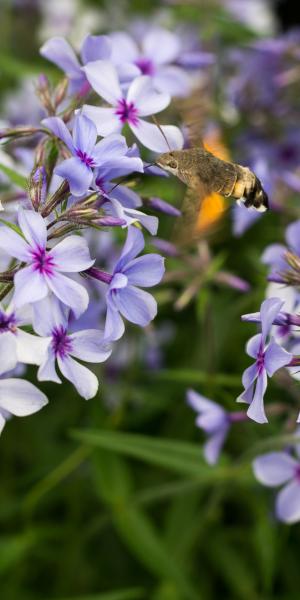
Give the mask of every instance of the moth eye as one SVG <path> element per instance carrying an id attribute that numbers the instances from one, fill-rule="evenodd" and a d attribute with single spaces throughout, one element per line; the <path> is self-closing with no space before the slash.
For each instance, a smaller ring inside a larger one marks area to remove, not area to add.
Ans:
<path id="1" fill-rule="evenodd" d="M 176 169 L 177 167 L 177 162 L 174 160 L 170 160 L 168 164 L 169 167 L 173 169 Z"/>

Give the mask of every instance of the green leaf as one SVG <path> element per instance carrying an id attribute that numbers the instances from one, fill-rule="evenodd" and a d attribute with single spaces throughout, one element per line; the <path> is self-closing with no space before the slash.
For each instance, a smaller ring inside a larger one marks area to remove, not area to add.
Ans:
<path id="1" fill-rule="evenodd" d="M 80 596 L 64 598 L 59 598 L 56 600 L 138 600 L 145 597 L 142 588 L 128 588 L 92 595 L 84 596 Z"/>
<path id="2" fill-rule="evenodd" d="M 241 467 L 237 471 L 233 466 L 232 468 L 221 466 L 211 467 L 205 463 L 201 455 L 201 449 L 200 445 L 173 440 L 153 438 L 147 436 L 132 434 L 98 430 L 80 431 L 77 430 L 72 432 L 72 436 L 76 439 L 86 444 L 109 450 L 141 460 L 154 465 L 166 468 L 179 473 L 195 477 L 208 484 L 216 481 L 220 481 L 232 477 L 242 477 Z"/>
<path id="3" fill-rule="evenodd" d="M 15 171 L 15 170 L 0 163 L 0 170 L 8 176 L 12 183 L 13 183 L 24 190 L 27 191 L 28 187 L 27 185 L 27 181 L 26 177 Z"/>
<path id="4" fill-rule="evenodd" d="M 151 520 L 141 508 L 134 505 L 132 494 L 133 482 L 129 465 L 120 457 L 108 452 L 98 451 L 94 456 L 94 475 L 97 489 L 101 497 L 109 506 L 113 523 L 119 535 L 133 554 L 155 577 L 170 580 L 181 589 L 181 597 L 193 600 L 198 600 L 199 596 L 193 591 L 188 579 L 167 549 L 164 543 Z"/>
<path id="5" fill-rule="evenodd" d="M 164 381 L 176 384 L 180 383 L 187 385 L 208 384 L 215 387 L 221 387 L 225 386 L 237 388 L 241 387 L 241 376 L 222 373 L 215 373 L 211 374 L 206 372 L 196 370 L 182 369 L 170 370 L 162 370 L 150 376 L 156 380 Z"/>

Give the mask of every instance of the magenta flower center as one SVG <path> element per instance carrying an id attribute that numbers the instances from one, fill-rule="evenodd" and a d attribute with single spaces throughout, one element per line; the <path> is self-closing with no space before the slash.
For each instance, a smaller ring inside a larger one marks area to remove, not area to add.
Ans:
<path id="1" fill-rule="evenodd" d="M 135 61 L 136 66 L 138 66 L 144 76 L 145 75 L 153 76 L 155 71 L 155 68 L 154 64 L 150 59 L 146 58 L 140 58 Z"/>
<path id="2" fill-rule="evenodd" d="M 31 251 L 32 257 L 32 261 L 33 267 L 35 271 L 39 271 L 40 274 L 47 275 L 52 275 L 55 267 L 55 263 L 51 253 L 47 252 L 45 248 L 38 247 L 36 249 Z"/>
<path id="3" fill-rule="evenodd" d="M 138 124 L 138 111 L 133 102 L 128 103 L 124 98 L 118 101 L 115 113 L 123 124 L 127 123 L 131 124 L 135 126 Z"/>
<path id="4" fill-rule="evenodd" d="M 298 465 L 295 470 L 295 478 L 298 484 L 299 483 L 300 485 L 300 465 Z"/>
<path id="5" fill-rule="evenodd" d="M 262 346 L 261 345 L 257 355 L 256 366 L 257 364 L 258 373 L 259 375 L 263 372 L 264 368 L 265 357 L 265 353 Z"/>
<path id="6" fill-rule="evenodd" d="M 93 158 L 91 157 L 85 152 L 79 149 L 76 149 L 76 154 L 79 158 L 87 167 L 91 168 L 95 166 L 95 163 Z"/>
<path id="7" fill-rule="evenodd" d="M 59 356 L 61 359 L 70 353 L 72 349 L 72 343 L 69 336 L 68 336 L 66 328 L 62 326 L 57 326 L 52 331 L 52 348 L 55 354 L 55 356 Z"/>
<path id="8" fill-rule="evenodd" d="M 16 331 L 16 318 L 14 313 L 12 313 L 8 315 L 1 311 L 0 312 L 0 334 L 9 331 L 13 333 L 17 332 Z"/>

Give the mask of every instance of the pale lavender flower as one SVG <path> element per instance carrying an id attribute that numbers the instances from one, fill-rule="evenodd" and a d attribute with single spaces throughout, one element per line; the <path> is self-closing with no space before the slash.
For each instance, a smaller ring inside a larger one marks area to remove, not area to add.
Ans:
<path id="1" fill-rule="evenodd" d="M 145 32 L 141 40 L 140 48 L 134 39 L 127 32 L 115 32 L 110 35 L 112 42 L 112 48 L 111 61 L 118 67 L 126 63 L 131 63 L 138 67 L 140 74 L 150 76 L 156 89 L 162 92 L 166 92 L 171 95 L 180 96 L 186 96 L 189 92 L 191 88 L 191 81 L 185 70 L 176 63 L 179 59 L 182 53 L 182 46 L 180 38 L 176 34 L 165 29 L 156 27 Z"/>
<path id="2" fill-rule="evenodd" d="M 26 380 L 13 378 L 0 379 L 0 435 L 4 427 L 6 420 L 12 415 L 21 417 L 30 415 L 38 411 L 48 403 L 47 397 L 35 386 Z M 5 352 L 3 355 L 5 361 Z"/>
<path id="3" fill-rule="evenodd" d="M 112 46 L 110 39 L 106 36 L 95 36 L 89 35 L 85 37 L 81 47 L 80 54 L 81 63 L 78 59 L 71 45 L 63 37 L 54 37 L 48 40 L 43 45 L 40 50 L 40 54 L 45 58 L 52 62 L 61 69 L 70 80 L 70 93 L 78 92 L 84 94 L 89 90 L 89 85 L 82 69 L 82 65 L 98 60 L 105 60 L 110 58 Z"/>
<path id="4" fill-rule="evenodd" d="M 278 519 L 288 524 L 294 523 L 300 520 L 300 459 L 299 446 L 295 445 L 297 460 L 287 452 L 271 452 L 257 457 L 253 462 L 253 468 L 256 479 L 265 486 L 272 487 L 276 487 L 285 484 L 276 497 L 275 508 L 275 512 Z"/>
<path id="5" fill-rule="evenodd" d="M 139 223 L 153 235 L 156 235 L 158 227 L 158 218 L 155 216 L 147 214 L 139 210 L 125 206 L 119 201 L 112 197 L 108 200 L 103 198 L 101 206 L 106 213 L 106 214 L 119 219 L 124 222 L 123 228 L 128 227 L 136 223 Z"/>
<path id="6" fill-rule="evenodd" d="M 220 406 L 215 402 L 208 399 L 192 390 L 188 390 L 187 395 L 187 403 L 197 412 L 196 423 L 197 427 L 203 429 L 209 438 L 204 445 L 204 455 L 207 462 L 212 465 L 217 463 L 221 451 L 228 433 L 230 426 L 229 414 Z"/>
<path id="7" fill-rule="evenodd" d="M 160 112 L 170 104 L 170 96 L 165 93 L 159 93 L 154 89 L 150 76 L 143 76 L 135 78 L 130 85 L 126 94 L 122 89 L 116 68 L 109 61 L 96 61 L 87 65 L 83 68 L 93 89 L 112 107 L 97 107 L 85 104 L 82 112 L 94 121 L 99 135 L 106 136 L 113 133 L 120 133 L 126 123 L 132 132 L 143 145 L 156 152 L 163 152 L 183 148 L 183 137 L 179 129 L 174 126 L 161 126 L 168 141 L 168 145 L 161 132 L 155 124 L 146 121 L 142 118 Z"/>
<path id="8" fill-rule="evenodd" d="M 48 346 L 43 363 L 39 366 L 38 375 L 38 381 L 53 381 L 61 384 L 61 380 L 57 374 L 55 366 L 56 360 L 60 371 L 74 386 L 80 395 L 87 400 L 95 396 L 98 390 L 99 383 L 95 374 L 75 359 L 81 360 L 85 362 L 98 363 L 104 362 L 111 355 L 111 349 L 108 344 L 103 338 L 103 331 L 95 329 L 80 330 L 74 333 L 68 333 L 68 313 L 55 297 L 50 296 L 35 305 L 34 326 L 39 335 L 48 336 Z M 47 319 L 44 318 L 47 313 Z"/>
<path id="9" fill-rule="evenodd" d="M 151 294 L 139 288 L 154 286 L 160 282 L 164 273 L 164 259 L 156 254 L 147 254 L 143 256 L 137 257 L 144 247 L 144 239 L 141 231 L 134 227 L 128 229 L 127 239 L 120 257 L 116 264 L 112 275 L 103 272 L 95 268 L 89 269 L 88 274 L 92 277 L 108 284 L 109 288 L 106 296 L 107 310 L 104 334 L 105 338 L 113 341 L 119 339 L 124 333 L 124 323 L 122 317 L 135 324 L 145 327 L 157 314 L 157 303 Z"/>
<path id="10" fill-rule="evenodd" d="M 45 221 L 40 214 L 28 210 L 18 209 L 18 221 L 22 234 L 20 235 L 7 226 L 1 226 L 0 231 L 0 248 L 27 265 L 14 275 L 14 284 L 15 288 L 13 299 L 16 308 L 44 299 L 51 290 L 62 302 L 71 307 L 75 315 L 79 316 L 87 308 L 89 300 L 87 291 L 82 285 L 65 276 L 63 273 L 76 273 L 88 269 L 94 262 L 90 256 L 86 240 L 76 235 L 71 235 L 61 241 L 52 248 L 47 250 L 47 229 Z"/>
<path id="11" fill-rule="evenodd" d="M 255 359 L 255 363 L 244 371 L 242 381 L 245 389 L 239 397 L 238 401 L 250 404 L 247 414 L 249 417 L 259 423 L 263 423 L 268 422 L 264 408 L 264 396 L 267 386 L 267 376 L 272 377 L 275 372 L 282 367 L 287 366 L 294 356 L 285 350 L 272 339 L 268 340 L 271 328 L 284 303 L 279 298 L 271 298 L 264 301 L 261 306 L 260 313 L 260 317 L 262 333 L 254 336 L 248 341 L 246 348 L 247 354 Z"/>
<path id="12" fill-rule="evenodd" d="M 73 156 L 65 160 L 55 168 L 55 173 L 68 181 L 71 193 L 75 196 L 81 196 L 87 192 L 93 180 L 93 169 L 101 165 L 105 168 L 117 169 L 117 167 L 126 166 L 128 171 L 129 166 L 135 170 L 143 171 L 142 161 L 137 158 L 128 158 L 126 155 L 128 149 L 125 138 L 119 135 L 112 135 L 96 143 L 97 137 L 97 131 L 93 122 L 86 116 L 80 114 L 75 117 L 73 128 L 73 139 L 63 120 L 57 117 L 51 117 L 44 119 L 42 123 L 64 142 Z"/>
<path id="13" fill-rule="evenodd" d="M 0 303 L 0 354 L 1 358 L 0 371 L 0 375 L 15 368 L 18 362 L 28 364 L 34 364 L 38 365 L 42 363 L 47 346 L 47 341 L 41 338 L 31 334 L 20 327 L 23 325 L 27 325 L 29 321 L 29 316 L 26 310 L 22 309 L 15 309 L 12 303 L 5 309 Z"/>
<path id="14" fill-rule="evenodd" d="M 187 391 L 187 402 L 197 414 L 196 421 L 196 425 L 206 433 L 208 438 L 204 445 L 204 455 L 207 462 L 212 465 L 217 463 L 219 456 L 227 437 L 230 428 L 233 423 L 246 420 L 247 418 L 244 412 L 229 412 L 216 403 L 191 389 Z"/>

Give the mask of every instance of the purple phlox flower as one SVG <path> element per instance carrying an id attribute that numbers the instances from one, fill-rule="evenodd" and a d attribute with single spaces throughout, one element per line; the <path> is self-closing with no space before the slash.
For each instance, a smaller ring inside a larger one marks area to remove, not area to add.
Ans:
<path id="1" fill-rule="evenodd" d="M 152 240 L 151 239 L 151 244 L 156 247 L 159 251 L 166 255 L 170 257 L 177 257 L 181 254 L 180 253 L 179 249 L 172 243 L 168 241 L 157 237 Z"/>
<path id="2" fill-rule="evenodd" d="M 284 311 L 280 311 L 274 319 L 272 328 L 271 329 L 271 334 L 279 344 L 286 344 L 291 338 L 300 336 L 300 310 L 299 295 L 294 288 L 271 282 L 267 287 L 266 296 L 269 298 L 276 297 L 282 300 L 284 309 Z M 259 323 L 261 322 L 261 316 L 259 311 L 255 313 L 246 314 L 241 317 L 243 321 L 247 321 Z"/>
<path id="3" fill-rule="evenodd" d="M 64 273 L 77 273 L 87 269 L 95 262 L 91 258 L 86 240 L 76 235 L 71 235 L 59 242 L 51 249 L 47 249 L 47 229 L 45 221 L 40 214 L 33 211 L 24 210 L 20 208 L 18 212 L 18 221 L 22 234 L 20 235 L 7 226 L 1 226 L 0 231 L 0 247 L 10 255 L 25 263 L 25 267 L 20 269 L 14 276 L 14 293 L 13 300 L 16 308 L 42 300 L 51 291 L 65 304 L 71 307 L 77 317 L 88 307 L 89 298 L 86 289 L 80 284 L 65 276 Z"/>
<path id="4" fill-rule="evenodd" d="M 128 149 L 125 138 L 119 135 L 113 135 L 96 143 L 97 137 L 97 131 L 93 122 L 86 116 L 79 114 L 75 117 L 73 128 L 73 140 L 69 131 L 63 121 L 57 117 L 50 117 L 43 120 L 43 124 L 47 127 L 58 137 L 63 140 L 73 156 L 68 159 L 63 161 L 59 166 L 55 168 L 55 173 L 68 181 L 71 193 L 75 196 L 81 196 L 86 193 L 91 185 L 93 178 L 93 169 L 101 165 L 108 166 L 111 162 L 111 168 L 116 168 L 120 161 L 128 165 L 129 159 L 125 156 Z M 138 159 L 131 159 L 131 163 L 132 167 L 141 171 L 143 170 L 142 162 Z"/>
<path id="5" fill-rule="evenodd" d="M 48 403 L 47 397 L 35 386 L 26 380 L 13 378 L 0 379 L 0 435 L 4 427 L 6 420 L 12 415 L 21 417 L 30 415 L 38 411 Z"/>
<path id="6" fill-rule="evenodd" d="M 289 270 L 289 266 L 285 259 L 286 252 L 289 250 L 299 257 L 300 255 L 300 220 L 297 220 L 288 226 L 285 232 L 285 238 L 287 246 L 280 244 L 272 244 L 267 247 L 263 253 L 263 254 L 260 260 L 271 268 L 269 278 L 271 280 L 280 280 L 280 274 L 285 271 Z"/>
<path id="7" fill-rule="evenodd" d="M 112 180 L 127 176 L 134 172 L 143 172 L 144 168 L 143 163 L 136 149 L 136 145 L 128 149 L 125 138 L 118 135 L 112 135 L 102 141 L 104 145 L 107 139 L 120 138 L 124 141 L 123 154 L 119 156 L 114 152 L 112 153 L 106 151 L 100 166 L 95 169 L 93 187 L 101 192 L 104 198 L 108 198 L 112 197 L 118 200 L 124 206 L 130 208 L 136 208 L 142 204 L 141 200 L 138 194 L 124 185 L 117 184 Z"/>
<path id="8" fill-rule="evenodd" d="M 74 333 L 68 333 L 68 313 L 55 297 L 49 296 L 37 304 L 35 308 L 35 318 L 34 323 L 36 331 L 41 335 L 48 335 L 48 346 L 45 358 L 38 371 L 38 381 L 53 381 L 61 384 L 61 380 L 57 374 L 55 366 L 56 361 L 62 375 L 72 383 L 82 398 L 89 399 L 95 396 L 98 390 L 98 380 L 95 374 L 75 359 L 93 363 L 102 363 L 111 355 L 111 349 L 108 344 L 103 338 L 103 331 L 96 329 L 90 329 L 78 331 Z M 47 320 L 43 317 L 47 313 Z"/>
<path id="9" fill-rule="evenodd" d="M 204 446 L 204 455 L 207 462 L 212 465 L 217 463 L 221 451 L 228 433 L 230 426 L 230 421 L 229 414 L 220 406 L 215 402 L 206 398 L 193 390 L 187 390 L 187 403 L 197 412 L 196 425 L 206 433 L 208 438 Z"/>
<path id="10" fill-rule="evenodd" d="M 131 63 L 138 67 L 140 74 L 150 76 L 156 89 L 174 96 L 187 96 L 191 88 L 191 82 L 189 76 L 182 67 L 175 63 L 179 61 L 182 51 L 180 37 L 174 33 L 162 28 L 156 27 L 145 32 L 141 40 L 140 47 L 132 37 L 126 32 L 115 32 L 110 35 L 112 42 L 112 48 L 111 61 L 118 67 L 124 63 Z"/>
<path id="11" fill-rule="evenodd" d="M 40 54 L 45 58 L 52 62 L 64 72 L 70 81 L 70 93 L 78 92 L 85 93 L 89 91 L 89 85 L 81 66 L 93 61 L 110 59 L 112 44 L 110 40 L 107 36 L 95 36 L 89 35 L 85 37 L 81 47 L 80 54 L 81 63 L 78 59 L 71 45 L 63 37 L 53 37 L 43 44 L 40 50 Z"/>
<path id="12" fill-rule="evenodd" d="M 246 413 L 250 418 L 259 423 L 264 423 L 268 422 L 264 408 L 264 396 L 267 386 L 267 376 L 272 377 L 275 372 L 282 367 L 288 365 L 294 356 L 285 350 L 271 338 L 267 342 L 271 328 L 284 303 L 279 298 L 269 298 L 262 303 L 260 311 L 260 318 L 262 333 L 254 336 L 249 340 L 246 347 L 246 351 L 248 355 L 255 359 L 255 363 L 244 371 L 242 379 L 244 390 L 237 400 L 239 402 L 245 402 L 251 405 Z"/>
<path id="13" fill-rule="evenodd" d="M 1 358 L 0 371 L 0 375 L 15 368 L 18 362 L 28 364 L 34 364 L 38 365 L 42 363 L 47 346 L 47 342 L 43 339 L 37 336 L 31 334 L 20 327 L 29 323 L 29 316 L 25 306 L 23 309 L 15 309 L 12 302 L 6 309 L 0 303 L 0 352 Z"/>
<path id="14" fill-rule="evenodd" d="M 233 423 L 245 421 L 247 418 L 244 412 L 229 412 L 215 402 L 207 398 L 191 389 L 187 390 L 187 402 L 197 414 L 196 421 L 196 425 L 206 433 L 208 438 L 204 446 L 204 455 L 207 462 L 212 465 L 217 463 L 222 449 L 227 437 L 230 428 Z"/>
<path id="15" fill-rule="evenodd" d="M 287 452 L 270 452 L 257 457 L 253 462 L 253 469 L 256 479 L 262 484 L 268 487 L 277 487 L 285 484 L 276 497 L 275 508 L 276 515 L 279 520 L 289 524 L 295 523 L 300 520 L 300 460 L 299 445 L 295 444 L 296 459 Z"/>
<path id="16" fill-rule="evenodd" d="M 107 309 L 104 335 L 107 340 L 113 341 L 119 339 L 124 333 L 124 325 L 122 317 L 135 324 L 145 327 L 157 314 L 157 304 L 152 295 L 140 288 L 154 286 L 160 282 L 164 273 L 164 259 L 156 254 L 148 254 L 137 257 L 144 247 L 145 242 L 141 231 L 135 227 L 129 227 L 126 242 L 120 257 L 116 264 L 112 275 L 100 272 L 94 276 L 109 285 L 106 297 Z M 91 276 L 93 276 L 93 269 L 91 269 Z"/>
<path id="17" fill-rule="evenodd" d="M 84 69 L 88 80 L 93 88 L 111 107 L 97 107 L 84 104 L 83 113 L 93 120 L 97 128 L 98 134 L 105 137 L 110 134 L 121 132 L 125 124 L 129 126 L 132 132 L 143 145 L 155 152 L 163 152 L 183 148 L 183 137 L 179 129 L 174 126 L 161 126 L 169 144 L 169 147 L 158 127 L 154 124 L 146 121 L 142 118 L 160 112 L 170 104 L 170 96 L 165 93 L 160 93 L 154 90 L 150 76 L 143 76 L 135 78 L 130 85 L 127 92 L 122 91 L 116 68 L 109 61 L 97 61 L 87 65 Z"/>

